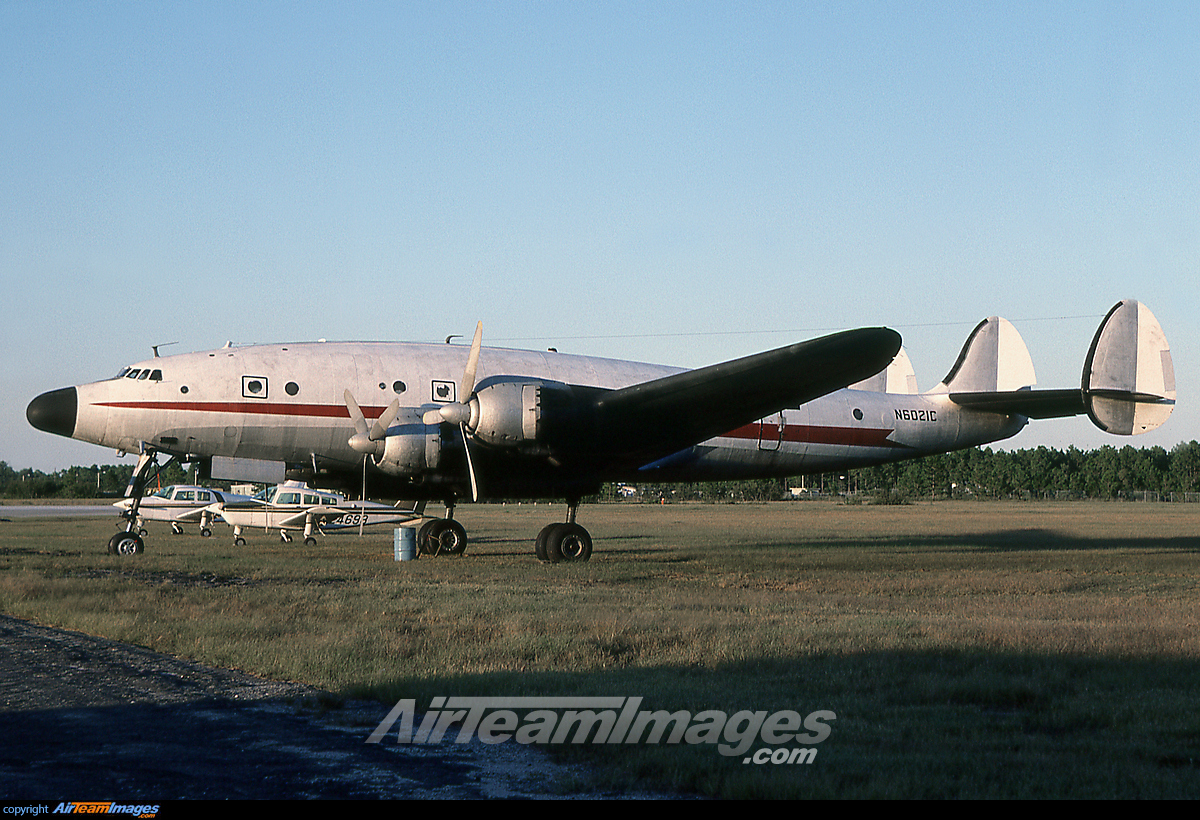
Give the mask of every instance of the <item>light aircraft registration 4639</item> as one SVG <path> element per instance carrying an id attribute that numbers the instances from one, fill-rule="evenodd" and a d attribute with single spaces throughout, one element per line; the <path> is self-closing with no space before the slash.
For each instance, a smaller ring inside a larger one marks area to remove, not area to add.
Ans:
<path id="1" fill-rule="evenodd" d="M 850 330 L 695 370 L 546 352 L 482 348 L 482 324 L 470 346 L 396 343 L 304 343 L 252 346 L 153 358 L 125 368 L 115 378 L 47 392 L 30 402 L 26 417 L 37 429 L 141 455 L 127 494 L 133 501 L 128 528 L 109 543 L 113 552 L 141 552 L 142 541 L 133 524 L 137 507 L 161 455 L 199 464 L 210 477 L 276 483 L 289 479 L 345 490 L 367 484 L 378 497 L 444 502 L 447 515 L 427 521 L 417 539 L 423 552 L 461 552 L 467 535 L 452 513 L 459 499 L 565 498 L 567 520 L 547 525 L 536 537 L 535 552 L 542 561 L 585 561 L 592 555 L 591 535 L 575 520 L 579 502 L 606 482 L 689 481 L 791 476 L 860 467 L 980 445 L 1014 436 L 1031 419 L 1085 414 L 1102 430 L 1128 436 L 1158 427 L 1174 409 L 1175 385 L 1169 347 L 1158 322 L 1145 306 L 1127 299 L 1109 310 L 1092 340 L 1078 388 L 1037 390 L 1029 352 L 1011 323 L 992 316 L 973 330 L 949 374 L 935 388 L 920 394 L 899 334 L 885 327 Z"/>

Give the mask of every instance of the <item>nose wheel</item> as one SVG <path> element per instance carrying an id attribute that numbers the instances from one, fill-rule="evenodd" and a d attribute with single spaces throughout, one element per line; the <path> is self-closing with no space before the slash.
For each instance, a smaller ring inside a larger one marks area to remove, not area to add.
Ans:
<path id="1" fill-rule="evenodd" d="M 111 538 L 108 544 L 108 554 L 113 555 L 136 555 L 144 552 L 144 543 L 142 538 L 136 531 L 124 531 L 118 533 Z"/>

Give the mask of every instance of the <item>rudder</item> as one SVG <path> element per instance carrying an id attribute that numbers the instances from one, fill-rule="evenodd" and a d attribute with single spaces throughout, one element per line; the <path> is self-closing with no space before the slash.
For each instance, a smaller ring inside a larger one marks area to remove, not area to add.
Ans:
<path id="1" fill-rule="evenodd" d="M 1136 435 L 1155 429 L 1165 421 L 1174 408 L 1176 392 L 1173 364 L 1167 340 L 1157 320 L 1147 307 L 1134 300 L 1120 301 L 1111 309 L 1098 329 L 1084 365 L 1081 385 L 1087 413 L 1095 425 L 1106 432 L 1122 435 Z"/>

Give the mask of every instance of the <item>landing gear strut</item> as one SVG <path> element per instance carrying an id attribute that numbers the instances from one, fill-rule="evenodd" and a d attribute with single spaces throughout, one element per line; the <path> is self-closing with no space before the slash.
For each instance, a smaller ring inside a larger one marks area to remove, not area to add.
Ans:
<path id="1" fill-rule="evenodd" d="M 129 509 L 121 513 L 126 522 L 122 531 L 113 536 L 108 543 L 108 553 L 116 555 L 132 555 L 141 554 L 144 550 L 144 542 L 138 530 L 139 507 L 146 489 L 150 481 L 175 459 L 174 455 L 163 466 L 157 463 L 157 451 L 148 448 L 140 457 L 125 492 L 125 497 L 130 497 L 134 500 Z"/>
<path id="2" fill-rule="evenodd" d="M 571 562 L 585 562 L 589 560 L 592 552 L 592 540 L 587 530 L 575 522 L 579 499 L 568 499 L 568 517 L 566 522 L 550 524 L 540 531 L 535 542 L 535 551 L 538 559 L 544 562 L 555 563 L 562 561 Z"/>

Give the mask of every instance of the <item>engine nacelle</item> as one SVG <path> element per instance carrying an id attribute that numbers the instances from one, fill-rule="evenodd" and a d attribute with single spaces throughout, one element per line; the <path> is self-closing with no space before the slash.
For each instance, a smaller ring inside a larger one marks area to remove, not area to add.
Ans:
<path id="1" fill-rule="evenodd" d="M 491 446 L 512 447 L 538 442 L 542 413 L 542 382 L 522 381 L 505 381 L 491 384 L 478 390 L 470 402 L 471 417 L 467 427 L 475 438 Z"/>
<path id="2" fill-rule="evenodd" d="M 382 471 L 391 475 L 418 475 L 423 472 L 437 469 L 441 459 L 441 438 L 439 425 L 426 425 L 415 409 L 401 414 L 389 429 L 373 459 L 374 464 Z"/>

